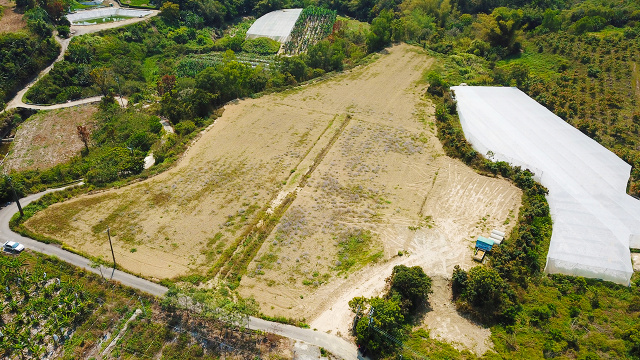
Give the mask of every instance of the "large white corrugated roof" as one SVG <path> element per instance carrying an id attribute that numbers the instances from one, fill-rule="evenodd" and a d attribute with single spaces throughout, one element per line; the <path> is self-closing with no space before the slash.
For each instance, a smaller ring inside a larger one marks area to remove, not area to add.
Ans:
<path id="1" fill-rule="evenodd" d="M 455 94 L 460 120 L 466 137 L 477 151 L 486 154 L 492 150 L 494 160 L 501 160 L 530 169 L 537 174 L 535 178 L 549 189 L 548 200 L 553 221 L 553 230 L 545 272 L 603 279 L 627 285 L 633 272 L 629 248 L 640 248 L 640 202 L 626 193 L 631 167 L 614 154 L 570 125 L 516 88 L 455 86 L 451 88 Z"/>
<path id="2" fill-rule="evenodd" d="M 287 41 L 302 10 L 303 9 L 285 9 L 271 12 L 264 15 L 255 21 L 246 33 L 246 38 L 251 39 L 261 37 L 266 37 L 284 43 Z"/>

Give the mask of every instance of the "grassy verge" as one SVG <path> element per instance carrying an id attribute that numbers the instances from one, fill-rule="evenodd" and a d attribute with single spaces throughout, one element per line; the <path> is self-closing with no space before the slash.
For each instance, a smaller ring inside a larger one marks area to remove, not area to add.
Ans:
<path id="1" fill-rule="evenodd" d="M 90 191 L 93 188 L 90 186 L 75 186 L 63 190 L 46 194 L 39 199 L 29 204 L 23 208 L 24 216 L 21 216 L 18 211 L 10 220 L 9 225 L 11 230 L 22 235 L 44 243 L 62 244 L 61 241 L 31 231 L 24 226 L 24 223 L 38 212 L 38 211 L 43 210 L 55 203 L 61 202 L 74 196 Z"/>
<path id="2" fill-rule="evenodd" d="M 257 316 L 263 319 L 269 321 L 285 324 L 294 326 L 302 328 L 310 328 L 309 324 L 305 323 L 306 320 L 307 319 L 303 318 L 299 320 L 297 319 L 289 318 L 282 316 L 269 316 L 262 313 L 261 313 Z"/>

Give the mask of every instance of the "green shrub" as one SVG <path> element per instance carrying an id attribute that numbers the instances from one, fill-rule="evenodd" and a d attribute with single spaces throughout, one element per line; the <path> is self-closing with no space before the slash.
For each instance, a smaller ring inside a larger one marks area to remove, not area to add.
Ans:
<path id="1" fill-rule="evenodd" d="M 264 37 L 259 38 L 246 40 L 242 45 L 242 50 L 246 52 L 251 53 L 262 55 L 267 55 L 276 54 L 279 50 L 281 45 L 280 42 Z"/>
<path id="2" fill-rule="evenodd" d="M 181 136 L 189 134 L 195 130 L 196 128 L 195 124 L 191 120 L 187 120 L 179 123 L 174 126 L 174 130 L 175 130 L 177 134 L 181 135 Z"/>

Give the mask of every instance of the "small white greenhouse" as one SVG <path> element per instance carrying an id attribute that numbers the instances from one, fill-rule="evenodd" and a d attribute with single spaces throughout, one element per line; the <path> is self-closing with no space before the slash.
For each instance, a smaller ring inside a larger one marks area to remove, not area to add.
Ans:
<path id="1" fill-rule="evenodd" d="M 284 43 L 288 40 L 302 9 L 298 8 L 299 9 L 286 9 L 273 11 L 264 15 L 256 20 L 249 29 L 246 34 L 246 39 L 252 39 L 260 37 L 265 37 Z"/>

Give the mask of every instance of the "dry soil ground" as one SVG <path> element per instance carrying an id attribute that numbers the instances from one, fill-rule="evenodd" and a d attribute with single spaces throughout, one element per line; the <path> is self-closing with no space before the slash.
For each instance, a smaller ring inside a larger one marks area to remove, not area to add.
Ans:
<path id="1" fill-rule="evenodd" d="M 632 263 L 633 265 L 634 271 L 639 271 L 640 273 L 640 254 L 638 253 L 632 253 L 631 255 L 632 259 Z"/>
<path id="2" fill-rule="evenodd" d="M 80 153 L 84 145 L 77 135 L 77 126 L 82 125 L 94 128 L 93 116 L 97 110 L 96 105 L 84 105 L 76 107 L 58 110 L 40 112 L 21 124 L 16 133 L 15 140 L 12 144 L 6 167 L 12 170 L 19 171 L 31 169 L 46 169 L 66 161 Z"/>
<path id="3" fill-rule="evenodd" d="M 421 265 L 434 280 L 434 292 L 425 322 L 431 334 L 481 353 L 488 348 L 489 333 L 454 312 L 447 281 L 455 264 L 471 268 L 472 239 L 495 228 L 510 230 L 505 222 L 517 213 L 522 193 L 506 181 L 480 176 L 459 162 L 445 156 L 435 135 L 431 104 L 424 100 L 425 85 L 419 81 L 433 60 L 416 48 L 401 44 L 371 64 L 315 84 L 226 106 L 223 116 L 189 149 L 176 168 L 142 183 L 79 198 L 52 207 L 36 215 L 26 225 L 34 231 L 52 236 L 86 253 L 111 258 L 104 230 L 111 226 L 119 265 L 155 279 L 208 271 L 218 261 L 227 261 L 225 249 L 237 247 L 234 243 L 246 231 L 265 228 L 259 220 L 259 209 L 280 211 L 289 203 L 283 199 L 294 199 L 248 268 L 239 289 L 243 296 L 255 296 L 265 313 L 308 319 L 317 330 L 339 332 L 346 337 L 352 316 L 346 303 L 355 296 L 375 296 L 383 290 L 384 281 L 395 264 Z M 341 243 L 359 234 L 371 239 L 352 254 L 340 253 Z M 377 263 L 364 266 L 361 258 L 377 259 Z"/>
<path id="4" fill-rule="evenodd" d="M 7 0 L 0 0 L 0 6 L 2 6 L 0 12 L 4 12 L 2 16 L 0 16 L 0 33 L 5 32 L 14 32 L 19 30 L 25 27 L 26 23 L 22 19 L 23 14 L 15 11 L 15 2 Z"/>

